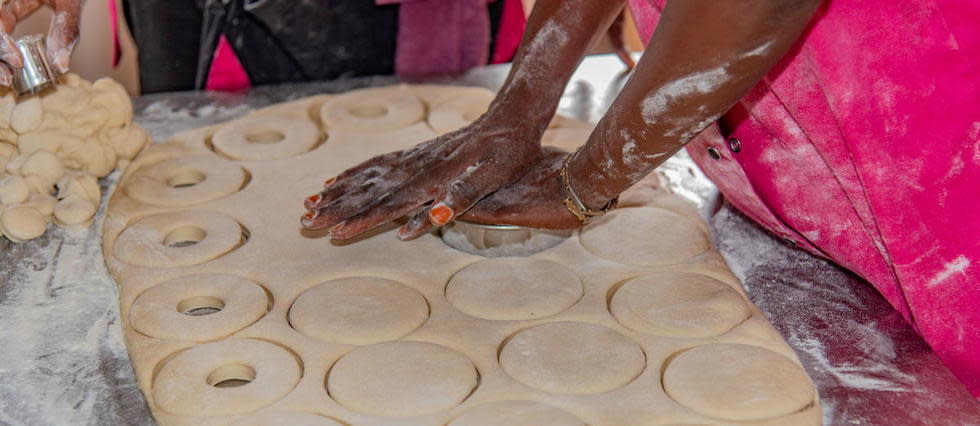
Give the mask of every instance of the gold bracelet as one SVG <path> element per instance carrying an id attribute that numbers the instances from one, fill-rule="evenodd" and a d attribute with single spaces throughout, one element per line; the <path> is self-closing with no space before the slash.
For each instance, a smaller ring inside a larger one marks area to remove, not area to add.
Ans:
<path id="1" fill-rule="evenodd" d="M 615 207 L 618 201 L 618 197 L 614 198 L 598 210 L 592 210 L 585 206 L 584 204 L 571 187 L 568 171 L 568 168 L 571 158 L 579 152 L 577 151 L 565 159 L 559 173 L 558 180 L 564 203 L 567 209 L 581 221 L 583 225 L 587 224 L 595 218 L 602 216 Z"/>

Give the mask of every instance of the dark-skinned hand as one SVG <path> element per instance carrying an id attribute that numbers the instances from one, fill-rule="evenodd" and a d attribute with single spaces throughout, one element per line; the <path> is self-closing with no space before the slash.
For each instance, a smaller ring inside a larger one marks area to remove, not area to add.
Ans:
<path id="1" fill-rule="evenodd" d="M 301 220 L 301 226 L 311 230 L 330 229 L 330 236 L 335 239 L 348 239 L 378 226 L 416 212 L 398 232 L 400 239 L 414 239 L 435 226 L 441 226 L 455 219 L 489 194 L 515 181 L 529 169 L 541 155 L 540 139 L 544 126 L 536 124 L 516 124 L 521 120 L 493 120 L 488 113 L 467 127 L 421 144 L 410 149 L 377 156 L 328 180 L 322 191 L 307 198 L 305 205 L 309 211 Z"/>

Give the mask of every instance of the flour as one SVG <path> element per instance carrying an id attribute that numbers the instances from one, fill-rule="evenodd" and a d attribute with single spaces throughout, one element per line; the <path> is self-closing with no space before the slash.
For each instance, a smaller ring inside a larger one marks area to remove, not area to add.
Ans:
<path id="1" fill-rule="evenodd" d="M 731 75 L 727 73 L 726 66 L 721 66 L 709 70 L 692 73 L 665 84 L 647 96 L 642 103 L 642 116 L 647 124 L 655 124 L 670 110 L 672 103 L 678 99 L 697 94 L 707 94 L 716 90 L 731 79 Z"/>

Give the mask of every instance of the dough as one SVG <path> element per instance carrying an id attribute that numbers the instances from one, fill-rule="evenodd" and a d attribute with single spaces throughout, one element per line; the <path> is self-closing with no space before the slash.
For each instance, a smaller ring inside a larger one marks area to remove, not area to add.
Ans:
<path id="1" fill-rule="evenodd" d="M 153 399 L 162 411 L 180 415 L 213 415 L 246 413 L 265 407 L 288 393 L 300 379 L 302 371 L 296 360 L 289 352 L 274 344 L 254 339 L 229 339 L 196 346 L 179 353 L 163 364 L 153 385 Z"/>
<path id="2" fill-rule="evenodd" d="M 453 407 L 467 397 L 478 384 L 477 372 L 471 361 L 464 355 L 451 349 L 430 343 L 402 341 L 383 343 L 358 348 L 345 355 L 331 370 L 327 382 L 329 394 L 343 406 L 358 412 L 390 417 L 403 417 L 427 414 Z"/>
<path id="3" fill-rule="evenodd" d="M 451 132 L 466 126 L 473 122 L 486 112 L 494 97 L 494 93 L 487 90 L 469 92 L 438 105 L 430 112 L 427 120 L 429 125 L 436 133 L 443 134 Z"/>
<path id="4" fill-rule="evenodd" d="M 590 323 L 574 322 L 556 322 L 537 326 L 520 332 L 511 338 L 500 351 L 500 366 L 515 380 L 537 389 L 556 394 L 585 394 L 606 392 L 627 384 L 641 372 L 645 365 L 645 356 L 639 344 L 611 329 Z"/>
<path id="5" fill-rule="evenodd" d="M 39 127 L 41 123 L 43 113 L 40 98 L 36 96 L 31 96 L 16 105 L 12 111 L 10 121 L 11 128 L 16 132 L 20 134 L 26 133 Z"/>
<path id="6" fill-rule="evenodd" d="M 316 286 L 300 294 L 289 311 L 289 323 L 298 331 L 308 336 L 325 341 L 346 344 L 363 345 L 393 340 L 403 337 L 421 325 L 428 317 L 428 306 L 424 297 L 415 290 L 397 282 L 374 277 L 357 277 L 330 281 Z"/>
<path id="7" fill-rule="evenodd" d="M 671 361 L 664 372 L 663 383 L 667 394 L 677 402 L 695 411 L 715 418 L 731 420 L 754 420 L 794 413 L 804 408 L 812 402 L 814 397 L 813 386 L 808 383 L 806 373 L 796 364 L 784 356 L 760 347 L 740 344 L 707 344 L 683 352 Z"/>
<path id="8" fill-rule="evenodd" d="M 542 403 L 527 401 L 500 401 L 481 405 L 467 411 L 451 422 L 448 426 L 585 426 L 587 425 L 573 415 L 558 408 Z"/>
<path id="9" fill-rule="evenodd" d="M 321 95 L 263 109 L 225 124 L 190 131 L 144 150 L 132 162 L 111 197 L 103 225 L 103 251 L 107 267 L 119 285 L 121 324 L 140 388 L 160 426 L 195 424 L 338 424 L 364 426 L 417 425 L 656 425 L 671 421 L 698 424 L 732 423 L 730 409 L 755 406 L 754 393 L 733 393 L 714 407 L 726 411 L 723 417 L 694 406 L 677 387 L 664 389 L 664 370 L 677 369 L 688 349 L 718 342 L 766 347 L 799 369 L 791 351 L 761 313 L 749 303 L 708 239 L 700 217 L 671 209 L 682 201 L 651 178 L 643 184 L 646 198 L 635 207 L 616 210 L 595 224 L 532 256 L 485 258 L 452 248 L 434 233 L 406 243 L 396 240 L 392 227 L 384 227 L 352 243 L 340 243 L 299 228 L 303 199 L 321 188 L 324 180 L 371 156 L 423 142 L 437 135 L 430 127 L 436 109 L 462 119 L 467 105 L 482 89 L 441 86 L 395 86 L 334 95 Z M 276 160 L 240 160 L 219 148 L 213 136 L 243 129 L 262 118 L 264 129 L 314 124 L 319 145 Z M 822 409 L 806 376 L 792 376 L 791 386 L 810 390 L 804 406 L 791 414 L 776 405 L 758 412 L 766 424 L 819 423 Z M 588 135 L 589 124 L 556 117 L 549 135 Z M 237 388 L 213 388 L 207 378 L 219 369 L 218 377 L 254 381 Z M 766 376 L 769 367 L 751 362 L 744 374 Z M 710 361 L 693 369 L 724 379 Z M 64 193 L 81 194 L 74 183 Z"/>
<path id="10" fill-rule="evenodd" d="M 342 424 L 322 416 L 309 413 L 268 410 L 260 413 L 261 414 L 247 415 L 232 423 L 231 426 L 277 426 L 281 425 L 298 426 L 343 426 Z"/>
<path id="11" fill-rule="evenodd" d="M 705 275 L 679 272 L 663 272 L 642 276 L 628 281 L 614 293 L 609 308 L 619 322 L 629 328 L 640 332 L 677 337 L 711 337 L 725 333 L 749 317 L 752 313 L 739 293 L 726 284 Z"/>
<path id="12" fill-rule="evenodd" d="M 212 142 L 217 150 L 230 158 L 240 160 L 271 160 L 292 157 L 308 151 L 314 147 L 319 141 L 319 130 L 313 122 L 307 119 L 285 116 L 270 115 L 235 121 L 215 132 Z"/>
<path id="13" fill-rule="evenodd" d="M 629 265 L 644 266 L 653 266 L 677 263 L 694 257 L 709 249 L 710 243 L 702 230 L 692 221 L 669 211 L 658 208 L 628 208 L 615 210 L 597 220 L 582 230 L 580 239 L 583 246 L 590 252 L 602 258 Z"/>
<path id="14" fill-rule="evenodd" d="M 65 227 L 71 227 L 88 226 L 91 222 L 97 209 L 95 202 L 77 195 L 71 195 L 58 201 L 53 210 L 54 219 L 56 224 Z"/>
<path id="15" fill-rule="evenodd" d="M 479 318 L 494 320 L 524 320 L 547 317 L 558 313 L 575 304 L 583 295 L 582 284 L 578 277 L 561 264 L 532 258 L 496 258 L 482 261 L 470 265 L 459 272 L 450 280 L 446 290 L 446 297 L 452 305 L 461 311 Z"/>
<path id="16" fill-rule="evenodd" d="M 578 148 L 586 143 L 591 134 L 592 129 L 588 128 L 553 128 L 545 131 L 542 137 L 542 144 L 548 146 L 554 146 L 570 153 L 575 152 Z"/>
<path id="17" fill-rule="evenodd" d="M 61 161 L 55 154 L 48 151 L 40 150 L 29 155 L 20 168 L 20 172 L 23 176 L 28 177 L 35 176 L 39 182 L 39 187 L 35 188 L 36 192 L 47 194 L 51 193 L 55 183 L 65 174 L 65 169 Z"/>
<path id="18" fill-rule="evenodd" d="M 22 242 L 36 238 L 42 235 L 46 228 L 47 220 L 43 214 L 36 209 L 28 206 L 15 206 L 4 209 L 0 215 L 0 232 L 10 240 L 15 243 Z"/>
<path id="19" fill-rule="evenodd" d="M 97 204 L 101 199 L 101 190 L 95 177 L 85 172 L 72 172 L 67 174 L 59 180 L 57 184 L 58 190 L 58 198 L 63 199 L 69 196 L 74 195 Z"/>
<path id="20" fill-rule="evenodd" d="M 0 176 L 0 204 L 8 205 L 20 203 L 26 200 L 30 194 L 30 189 L 27 182 L 19 175 L 5 174 Z"/>
<path id="21" fill-rule="evenodd" d="M 53 214 L 57 199 L 53 196 L 49 194 L 33 193 L 24 204 L 37 210 L 46 218 L 50 218 Z"/>

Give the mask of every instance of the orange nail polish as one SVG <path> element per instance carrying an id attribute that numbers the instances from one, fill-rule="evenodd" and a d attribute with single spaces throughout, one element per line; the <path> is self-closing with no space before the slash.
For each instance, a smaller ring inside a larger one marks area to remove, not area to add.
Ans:
<path id="1" fill-rule="evenodd" d="M 324 186 L 328 186 L 334 183 L 337 179 L 335 176 L 324 181 Z"/>
<path id="2" fill-rule="evenodd" d="M 430 219 L 432 223 L 438 226 L 444 225 L 449 222 L 452 217 L 454 213 L 452 209 L 447 206 L 443 204 L 438 204 L 431 209 L 429 215 Z"/>
<path id="3" fill-rule="evenodd" d="M 318 216 L 319 215 L 314 212 L 309 212 L 303 215 L 303 219 L 310 221 Z"/>
<path id="4" fill-rule="evenodd" d="M 318 193 L 307 198 L 306 200 L 308 204 L 315 204 L 322 200 L 322 195 Z"/>

